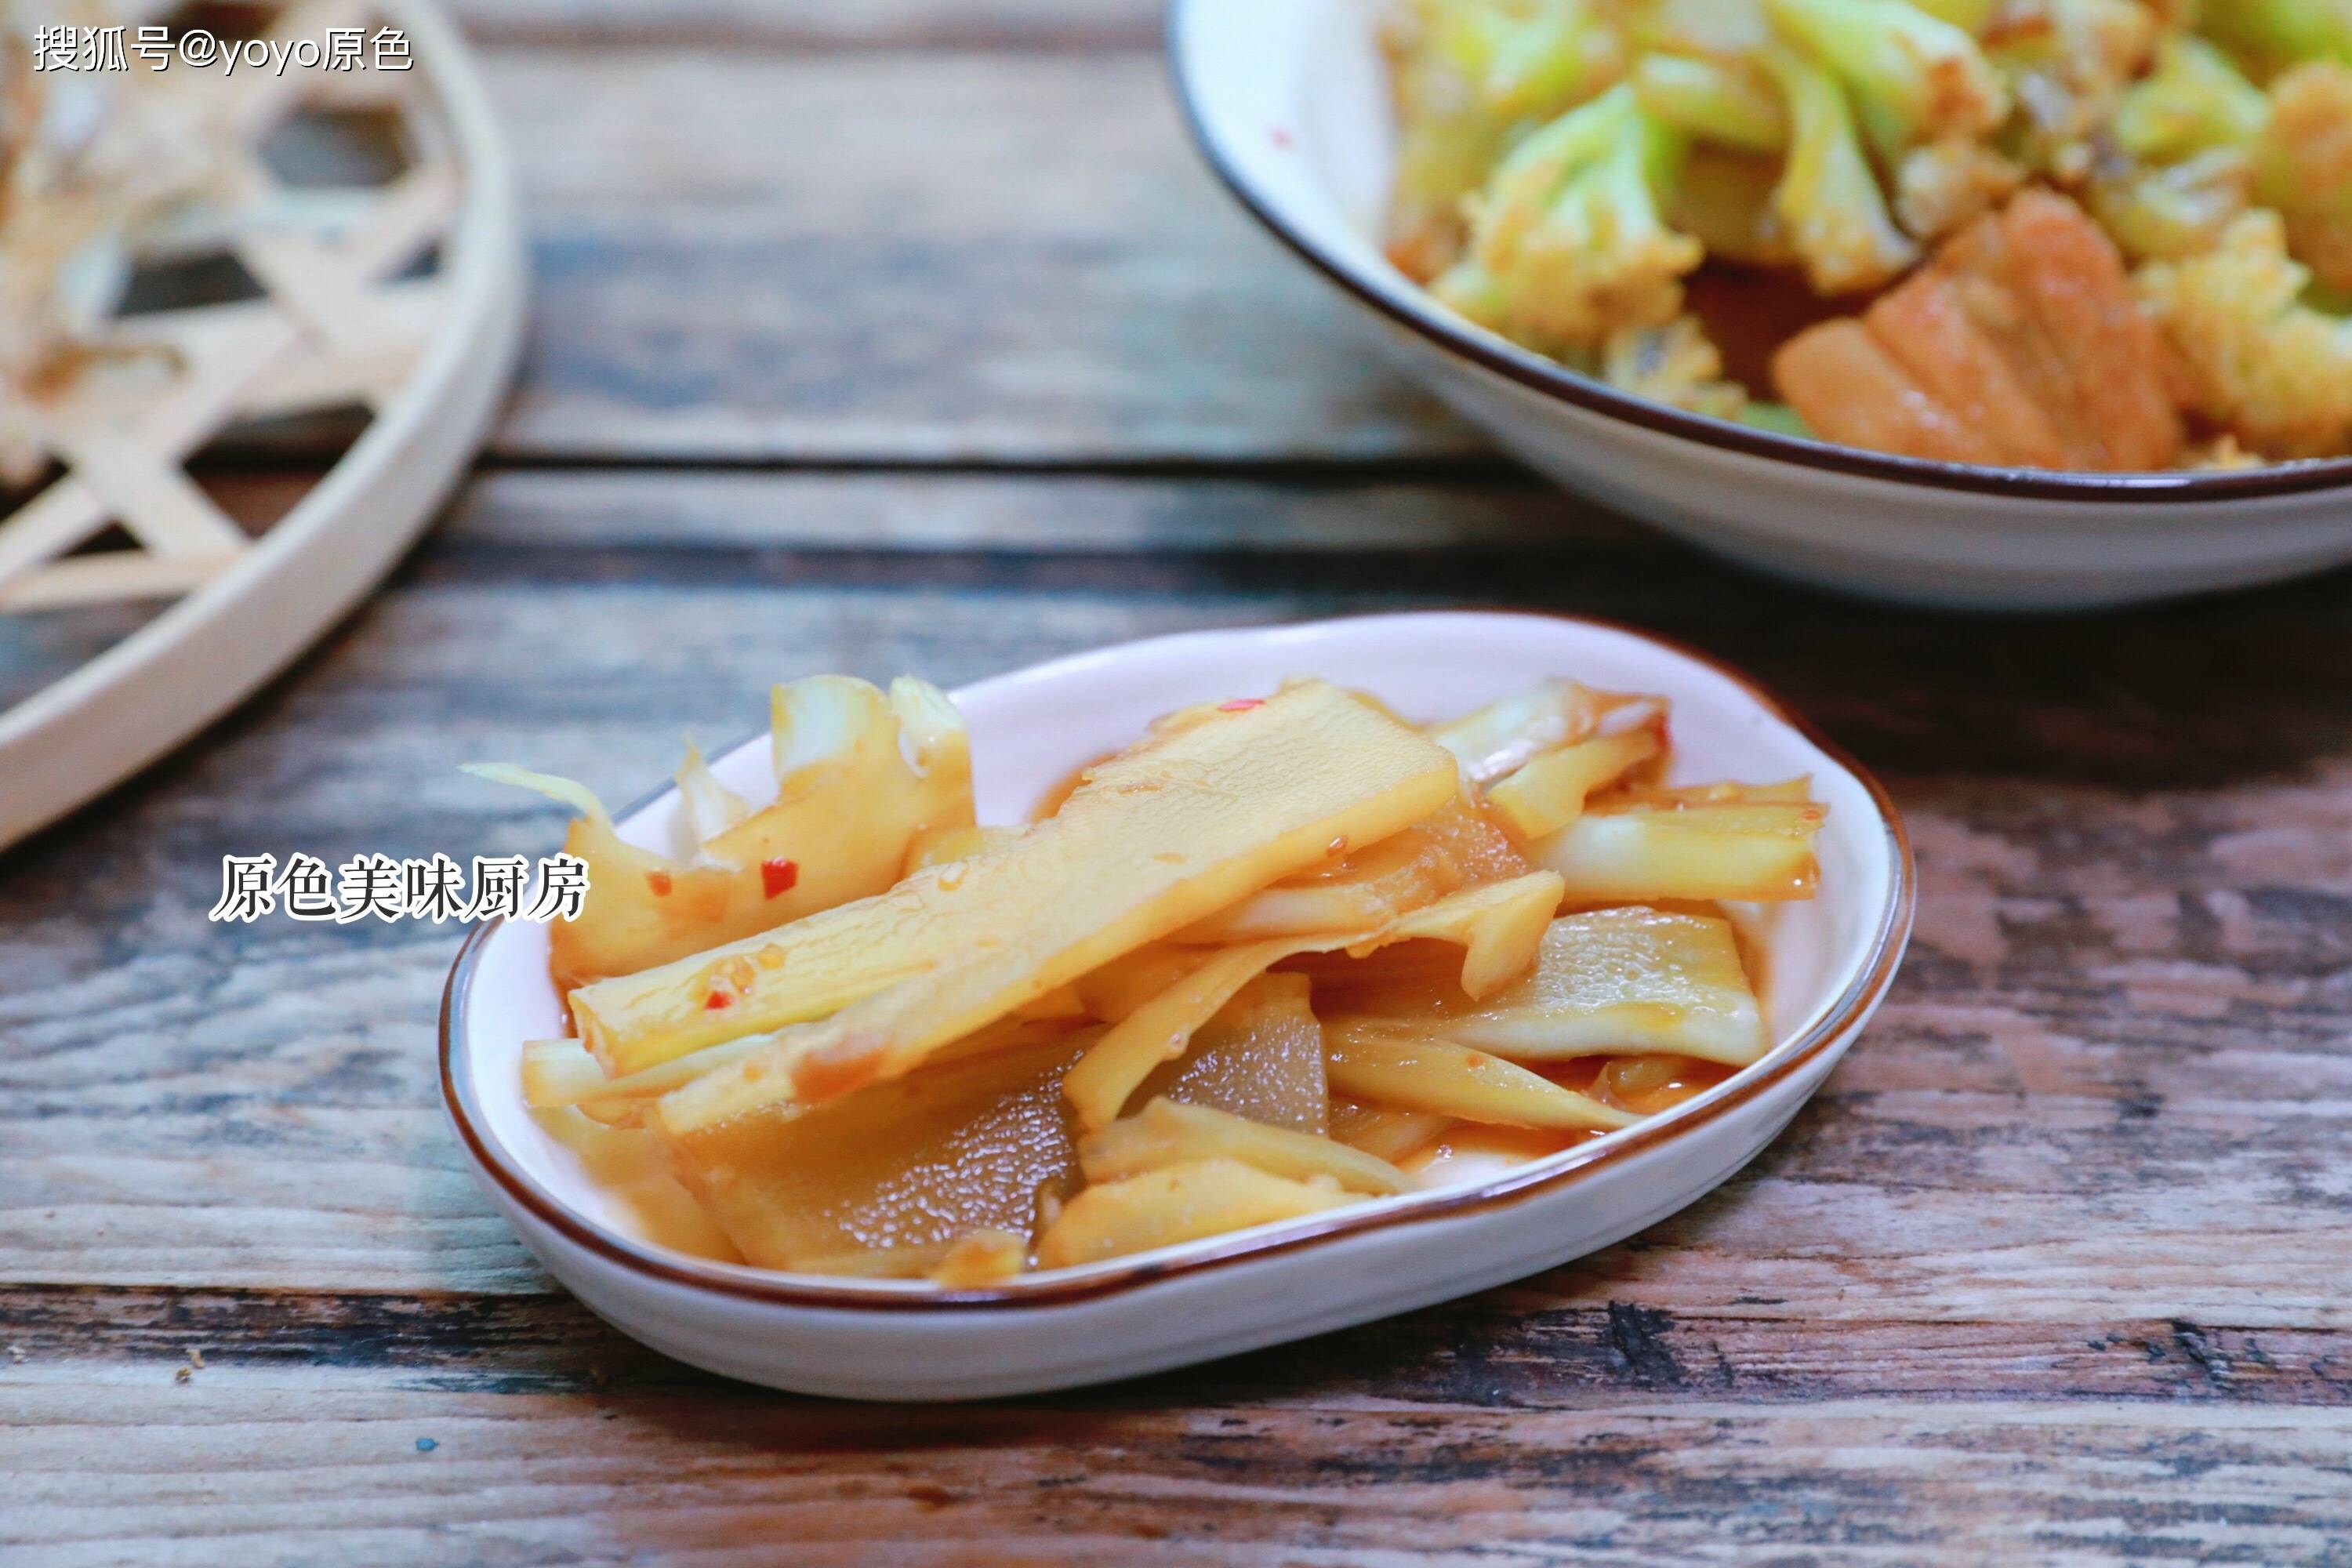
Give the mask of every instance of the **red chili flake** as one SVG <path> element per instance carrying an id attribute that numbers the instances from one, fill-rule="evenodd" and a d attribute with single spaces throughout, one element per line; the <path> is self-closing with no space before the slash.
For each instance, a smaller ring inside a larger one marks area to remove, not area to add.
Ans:
<path id="1" fill-rule="evenodd" d="M 1244 699 L 1231 700 L 1219 704 L 1217 710 L 1223 712 L 1239 712 L 1253 710 L 1265 705 L 1265 699 Z"/>
<path id="2" fill-rule="evenodd" d="M 731 1005 L 732 999 L 723 992 L 714 989 L 707 995 L 704 1006 L 706 1010 L 720 1010 Z"/>
<path id="3" fill-rule="evenodd" d="M 657 898 L 669 896 L 673 889 L 673 879 L 671 874 L 663 870 L 653 870 L 646 874 L 646 881 L 653 894 Z"/>
<path id="4" fill-rule="evenodd" d="M 765 897 L 772 900 L 791 889 L 796 885 L 798 875 L 797 863 L 791 859 L 780 858 L 765 860 L 761 866 L 762 884 Z"/>

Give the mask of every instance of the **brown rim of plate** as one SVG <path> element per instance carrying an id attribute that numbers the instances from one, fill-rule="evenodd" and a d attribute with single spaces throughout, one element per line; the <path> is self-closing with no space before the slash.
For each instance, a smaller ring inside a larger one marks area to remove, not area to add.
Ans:
<path id="1" fill-rule="evenodd" d="M 1173 0 L 1167 12 L 1165 51 L 1175 96 L 1196 150 L 1236 201 L 1285 246 L 1358 301 L 1392 323 L 1486 370 L 1551 399 L 1662 434 L 1682 437 L 1708 447 L 1850 476 L 2006 498 L 2061 500 L 2092 503 L 2213 502 L 2311 493 L 2352 486 L 2352 457 L 2270 465 L 2256 469 L 2114 473 L 1991 467 L 1906 457 L 1780 434 L 1685 411 L 1620 390 L 1458 321 L 1407 280 L 1412 305 L 1392 298 L 1324 253 L 1251 187 L 1211 135 L 1192 88 L 1177 33 L 1194 0 Z"/>
<path id="2" fill-rule="evenodd" d="M 1911 929 L 1916 870 L 1906 830 L 1893 801 L 1874 776 L 1811 724 L 1741 671 L 1681 641 L 1603 618 L 1549 612 L 1465 605 L 1415 614 L 1507 614 L 1574 623 L 1635 637 L 1717 672 L 1802 736 L 1864 787 L 1877 810 L 1890 856 L 1889 895 L 1863 971 L 1813 1027 L 1704 1096 L 1647 1119 L 1611 1139 L 1580 1145 L 1473 1187 L 1431 1194 L 1394 1208 L 1349 1208 L 1273 1232 L 1240 1237 L 1168 1258 L 1074 1277 L 1024 1276 L 999 1287 L 913 1290 L 709 1262 L 648 1247 L 580 1216 L 514 1167 L 479 1129 L 469 1079 L 455 1065 L 476 964 L 497 920 L 476 925 L 461 947 L 446 982 L 439 1022 L 439 1068 L 445 1107 L 474 1162 L 513 1202 L 573 1242 L 641 1275 L 746 1300 L 797 1307 L 915 1310 L 1053 1306 L 1082 1301 L 1371 1229 L 1413 1225 L 1509 1205 L 1632 1159 L 1762 1095 L 1843 1038 L 1874 1007 L 1891 982 Z M 667 792 L 665 785 L 614 816 L 624 821 Z M 1374 618 L 1395 611 L 1320 620 Z"/>

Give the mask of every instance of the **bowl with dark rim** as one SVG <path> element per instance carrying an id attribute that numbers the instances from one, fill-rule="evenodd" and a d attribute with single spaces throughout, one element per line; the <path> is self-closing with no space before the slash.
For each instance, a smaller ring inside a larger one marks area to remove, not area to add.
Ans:
<path id="1" fill-rule="evenodd" d="M 1393 169 L 1395 130 L 1374 0 L 1172 0 L 1167 43 L 1176 92 L 1199 150 L 1233 195 L 1296 256 L 1379 328 L 1406 369 L 1449 405 L 1544 475 L 1709 551 L 1766 572 L 1875 598 L 1975 610 L 2053 610 L 2113 605 L 2286 579 L 2352 561 L 2352 458 L 2232 470 L 2112 474 L 1983 467 L 1883 455 L 1693 414 L 1623 392 L 1488 332 L 1444 309 L 1385 258 L 1379 238 Z"/>

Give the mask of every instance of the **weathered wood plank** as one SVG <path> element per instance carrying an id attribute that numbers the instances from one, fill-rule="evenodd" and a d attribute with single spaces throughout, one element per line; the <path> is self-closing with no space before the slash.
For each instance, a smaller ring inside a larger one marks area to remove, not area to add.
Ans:
<path id="1" fill-rule="evenodd" d="M 1023 1402 L 1124 1410 L 1180 1402 L 1203 1405 L 1329 1403 L 1378 1368 L 1380 1397 L 1401 1404 L 1520 1409 L 1585 1409 L 1677 1396 L 1775 1404 L 1879 1396 L 2031 1400 L 2134 1399 L 2340 1406 L 2352 1395 L 2352 1334 L 2341 1330 L 2219 1328 L 2179 1319 L 2080 1324 L 2030 1319 L 1999 1322 L 1825 1321 L 1731 1310 L 1693 1317 L 1623 1300 L 1582 1299 L 1536 1281 L 1465 1301 L 1116 1387 Z M 0 1331 L 36 1373 L 129 1378 L 141 1369 L 169 1373 L 195 1351 L 209 1369 L 328 1368 L 451 1392 L 647 1394 L 721 1391 L 730 1385 L 670 1361 L 609 1329 L 567 1295 L 399 1295 L 39 1285 L 0 1287 Z"/>
<path id="2" fill-rule="evenodd" d="M 1677 1397 L 1561 1412 L 1396 1405 L 1361 1397 L 1203 1409 L 1129 1397 L 941 1409 L 860 1409 L 709 1387 L 639 1394 L 470 1394 L 333 1369 L 209 1367 L 178 1386 L 162 1365 L 124 1373 L 26 1365 L 5 1373 L 0 1409 L 16 1426 L 9 1509 L 0 1528 L 14 1562 L 56 1568 L 131 1560 L 173 1563 L 675 1562 L 713 1564 L 792 1563 L 1649 1563 L 1790 1554 L 1790 1560 L 2328 1563 L 2352 1519 L 2340 1456 L 2352 1425 L 2345 1410 L 2086 1400 L 2052 1405 L 1995 1401 L 1841 1400 L 1780 1407 Z"/>
<path id="3" fill-rule="evenodd" d="M 1482 446 L 1383 364 L 1337 300 L 1214 190 L 1181 133 L 1155 53 L 792 55 L 747 49 L 491 49 L 486 72 L 523 165 L 536 261 L 536 331 L 520 395 L 494 446 L 508 455 L 948 462 L 1385 457 L 1475 452 Z"/>
<path id="4" fill-rule="evenodd" d="M 2345 582 L 2094 623 L 2012 622 L 1990 643 L 1979 626 L 1843 608 L 1719 571 L 1605 521 L 1508 548 L 1506 523 L 1548 503 L 1535 488 L 953 478 L 903 487 L 856 474 L 663 479 L 509 474 L 481 485 L 410 572 L 304 670 L 149 780 L 0 863 L 0 1110 L 14 1159 L 0 1166 L 0 1271 L 16 1280 L 396 1290 L 539 1291 L 544 1283 L 464 1174 L 432 1108 L 430 1019 L 452 932 L 206 925 L 221 853 L 543 849 L 556 814 L 456 774 L 467 756 L 526 758 L 625 798 L 661 771 L 680 724 L 719 740 L 750 730 L 767 681 L 815 669 L 919 670 L 951 683 L 1057 651 L 1186 626 L 1483 596 L 1630 614 L 1750 664 L 1889 774 L 1913 822 L 1928 888 L 1915 958 L 1877 1027 L 1787 1139 L 1731 1188 L 1633 1244 L 1531 1288 L 1582 1310 L 1612 1300 L 1689 1316 L 1842 1321 L 2186 1321 L 2226 1330 L 2342 1329 L 2352 1226 L 2339 1160 L 2352 1095 L 2340 1042 L 2352 1008 L 2352 725 Z M 1278 538 L 1296 517 L 1308 543 L 1282 553 L 1234 553 L 1254 518 Z M 1015 513 L 1030 518 L 1011 548 L 965 548 Z M 1101 553 L 1085 543 L 1099 525 L 1151 553 Z"/>
<path id="5" fill-rule="evenodd" d="M 1341 569 L 1349 556 L 1412 553 L 1440 560 L 1465 551 L 1636 551 L 1655 556 L 1655 538 L 1615 515 L 1513 472 L 1436 480 L 1353 474 L 1160 477 L 1076 472 L 1014 475 L 912 472 L 760 472 L 706 469 L 513 470 L 484 474 L 461 500 L 440 537 L 477 562 L 496 552 L 539 570 L 548 552 L 607 550 L 715 561 L 747 552 L 823 552 L 835 577 L 851 552 L 936 557 L 1118 556 L 1121 572 L 1144 569 L 1161 555 L 1314 556 L 1313 571 Z M 262 475 L 239 480 L 239 492 L 283 483 Z"/>

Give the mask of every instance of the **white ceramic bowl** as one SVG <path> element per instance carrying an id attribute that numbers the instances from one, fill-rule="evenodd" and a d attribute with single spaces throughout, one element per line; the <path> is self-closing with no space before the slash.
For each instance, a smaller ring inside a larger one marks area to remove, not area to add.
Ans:
<path id="1" fill-rule="evenodd" d="M 1391 184 L 1395 134 L 1371 0 L 1173 0 L 1169 47 L 1178 90 L 1202 153 L 1234 193 L 1272 231 L 1388 330 L 1409 369 L 1446 402 L 1546 475 L 1707 549 L 1765 571 L 1878 597 L 1958 607 L 2021 609 L 2106 605 L 2276 580 L 2352 561 L 2352 459 L 2239 472 L 2114 476 L 1983 468 L 1896 458 L 1764 432 L 1634 398 L 1521 349 L 1444 310 L 1383 258 L 1377 238 Z"/>
<path id="2" fill-rule="evenodd" d="M 1315 674 L 1370 689 L 1408 714 L 1442 717 L 1556 675 L 1673 700 L 1678 779 L 1776 779 L 1809 773 L 1831 811 L 1820 845 L 1822 892 L 1814 900 L 1751 910 L 1765 964 L 1762 996 L 1777 1045 L 1765 1058 L 1698 1099 L 1628 1130 L 1498 1175 L 1096 1266 L 1032 1275 L 986 1290 L 944 1291 L 921 1282 L 850 1281 L 705 1262 L 651 1245 L 524 1108 L 518 1078 L 522 1042 L 564 1032 L 561 1001 L 548 976 L 545 928 L 512 922 L 478 928 L 456 961 L 445 996 L 441 1041 L 444 1097 L 458 1137 L 488 1193 L 545 1266 L 604 1319 L 665 1353 L 721 1373 L 793 1391 L 877 1399 L 976 1398 L 1087 1384 L 1179 1365 L 1357 1323 L 1510 1280 L 1606 1246 L 1690 1204 L 1754 1157 L 1811 1096 L 1869 1017 L 1895 973 L 1910 929 L 1912 868 L 1901 825 L 1879 786 L 1738 674 L 1647 636 L 1596 622 L 1532 615 L 1464 612 L 1381 616 L 1178 636 L 1112 647 L 1002 676 L 953 693 L 973 733 L 981 819 L 1017 821 L 1044 791 L 1076 767 L 1129 742 L 1152 716 L 1204 698 L 1265 692 L 1290 675 Z M 674 792 L 665 791 L 622 819 L 633 841 L 666 846 L 678 816 Z M 771 786 L 764 735 L 717 763 L 722 780 L 745 792 Z"/>

